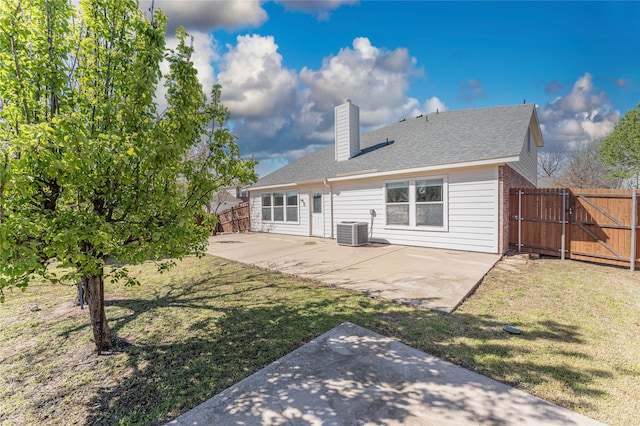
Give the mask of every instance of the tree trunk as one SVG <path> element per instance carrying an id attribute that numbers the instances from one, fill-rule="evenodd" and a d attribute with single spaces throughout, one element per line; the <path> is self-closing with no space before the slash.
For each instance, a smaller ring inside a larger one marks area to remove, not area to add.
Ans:
<path id="1" fill-rule="evenodd" d="M 90 312 L 90 316 L 94 339 L 96 346 L 96 350 L 100 355 L 103 350 L 109 350 L 112 347 L 111 334 L 106 318 L 104 306 L 104 283 L 102 274 L 98 275 L 82 278 L 82 284 L 85 297 Z"/>

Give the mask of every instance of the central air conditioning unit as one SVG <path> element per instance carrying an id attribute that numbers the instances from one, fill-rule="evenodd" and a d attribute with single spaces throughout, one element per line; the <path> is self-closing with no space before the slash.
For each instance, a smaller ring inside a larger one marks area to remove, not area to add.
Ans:
<path id="1" fill-rule="evenodd" d="M 368 224 L 365 222 L 342 222 L 337 224 L 337 244 L 347 246 L 360 246 L 368 244 Z"/>

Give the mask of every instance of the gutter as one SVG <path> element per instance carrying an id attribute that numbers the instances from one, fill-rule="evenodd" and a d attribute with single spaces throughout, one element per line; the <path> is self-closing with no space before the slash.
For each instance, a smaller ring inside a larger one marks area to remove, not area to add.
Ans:
<path id="1" fill-rule="evenodd" d="M 323 183 L 328 189 L 329 187 L 330 208 L 330 222 L 331 226 L 330 237 L 332 240 L 334 237 L 334 222 L 333 203 L 333 199 L 332 186 L 329 184 L 327 179 L 324 179 Z"/>
<path id="2" fill-rule="evenodd" d="M 288 188 L 296 187 L 299 185 L 296 183 L 291 183 L 289 184 L 280 184 L 263 186 L 255 187 L 250 187 L 249 189 L 250 191 L 265 190 L 269 189 Z"/>
<path id="3" fill-rule="evenodd" d="M 490 159 L 458 163 L 442 164 L 430 166 L 407 169 L 399 169 L 380 172 L 374 169 L 344 173 L 339 174 L 333 177 L 283 184 L 279 184 L 251 187 L 250 190 L 266 190 L 284 188 L 295 188 L 300 186 L 321 183 L 328 187 L 328 183 L 361 179 L 383 177 L 398 175 L 415 174 L 465 168 L 469 167 L 488 166 L 498 166 L 513 162 L 520 161 L 520 154 L 508 157 L 499 157 Z"/>
<path id="4" fill-rule="evenodd" d="M 285 184 L 277 184 L 261 186 L 250 187 L 250 190 L 265 190 L 283 188 L 287 188 L 298 187 L 306 185 L 319 184 L 323 184 L 327 179 L 313 179 L 315 180 L 301 181 Z"/>
<path id="5" fill-rule="evenodd" d="M 397 175 L 414 174 L 428 172 L 465 168 L 469 167 L 488 166 L 488 165 L 497 166 L 512 162 L 516 162 L 520 160 L 520 155 L 507 157 L 502 157 L 486 160 L 473 161 L 462 163 L 443 164 L 431 166 L 408 169 L 393 170 L 380 172 L 374 171 L 365 171 L 360 174 L 360 172 L 339 175 L 332 178 L 325 179 L 325 181 L 332 182 L 336 182 L 359 179 L 382 177 Z"/>

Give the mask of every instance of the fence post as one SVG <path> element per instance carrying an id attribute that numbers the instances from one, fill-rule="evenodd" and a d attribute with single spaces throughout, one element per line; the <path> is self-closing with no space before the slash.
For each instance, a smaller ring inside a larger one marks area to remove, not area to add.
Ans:
<path id="1" fill-rule="evenodd" d="M 632 195 L 632 206 L 631 229 L 631 250 L 630 261 L 630 270 L 635 272 L 636 247 L 636 234 L 637 218 L 636 220 L 637 212 L 637 188 L 633 188 Z"/>
<path id="2" fill-rule="evenodd" d="M 561 260 L 565 260 L 566 238 L 566 226 L 567 206 L 566 197 L 567 193 L 565 188 L 563 188 L 561 193 L 562 197 L 562 219 L 561 242 Z"/>
<path id="3" fill-rule="evenodd" d="M 232 225 L 233 231 L 234 233 L 239 231 L 238 226 L 237 216 L 238 214 L 238 207 L 236 206 L 234 206 L 232 212 Z"/>
<path id="4" fill-rule="evenodd" d="M 521 253 L 522 244 L 521 237 L 522 230 L 521 227 L 522 223 L 521 212 L 522 202 L 521 204 L 523 190 L 519 189 L 518 192 L 518 252 Z"/>
<path id="5" fill-rule="evenodd" d="M 236 220 L 237 212 L 237 207 L 232 207 L 231 213 L 232 217 L 232 232 L 236 232 L 240 230 L 238 229 L 237 231 L 237 218 Z"/>

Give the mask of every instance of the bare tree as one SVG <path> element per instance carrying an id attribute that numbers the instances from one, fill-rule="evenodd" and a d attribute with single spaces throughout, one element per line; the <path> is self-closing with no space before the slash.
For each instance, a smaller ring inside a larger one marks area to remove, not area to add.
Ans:
<path id="1" fill-rule="evenodd" d="M 587 144 L 577 150 L 569 152 L 566 157 L 566 162 L 561 173 L 557 177 L 553 177 L 553 186 L 579 188 L 619 188 L 623 186 L 623 179 L 613 177 L 601 159 L 599 152 L 603 142 L 602 140 L 595 140 Z"/>
<path id="2" fill-rule="evenodd" d="M 227 189 L 223 188 L 214 194 L 209 202 L 205 207 L 208 213 L 213 214 L 217 214 L 219 209 L 223 205 L 232 198 L 232 195 Z"/>
<path id="3" fill-rule="evenodd" d="M 567 154 L 561 147 L 559 147 L 553 151 L 547 152 L 540 152 L 538 155 L 538 178 L 555 178 L 559 176 L 566 160 Z"/>

